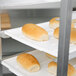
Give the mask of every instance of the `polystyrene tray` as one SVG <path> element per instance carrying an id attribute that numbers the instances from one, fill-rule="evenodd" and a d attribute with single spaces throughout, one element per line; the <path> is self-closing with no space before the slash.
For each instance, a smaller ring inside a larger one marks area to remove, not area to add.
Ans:
<path id="1" fill-rule="evenodd" d="M 41 23 L 40 24 L 37 24 L 39 26 L 43 28 L 48 32 L 49 35 L 49 40 L 48 41 L 38 42 L 38 41 L 35 41 L 28 38 L 26 36 L 24 36 L 21 29 L 21 27 L 20 28 L 10 29 L 10 30 L 6 30 L 6 31 L 4 31 L 5 34 L 13 38 L 14 39 L 24 44 L 28 45 L 29 46 L 33 47 L 33 48 L 40 50 L 40 51 L 43 51 L 53 55 L 57 57 L 58 56 L 58 40 L 56 38 L 54 38 L 54 36 L 53 36 L 53 29 L 50 29 L 50 27 L 49 27 L 49 22 Z M 76 52 L 76 45 L 72 44 L 70 45 L 70 53 Z M 75 55 L 72 55 L 75 56 Z M 74 53 L 75 54 L 75 53 Z"/>
<path id="2" fill-rule="evenodd" d="M 41 66 L 41 68 L 39 72 L 34 73 L 30 73 L 17 64 L 16 60 L 17 56 L 14 56 L 10 58 L 6 59 L 2 61 L 2 65 L 3 65 L 9 69 L 10 71 L 14 73 L 18 76 L 54 76 L 52 75 L 48 72 L 48 63 L 52 61 L 52 60 L 48 58 L 44 52 L 41 52 L 37 50 L 35 50 L 31 52 L 27 52 L 29 53 L 36 57 L 39 62 Z M 70 64 L 72 64 L 76 69 L 76 63 L 75 65 L 76 61 L 75 63 L 76 58 L 72 60 L 70 60 Z"/>
<path id="3" fill-rule="evenodd" d="M 12 72 L 16 74 L 18 76 L 54 76 L 52 75 L 48 72 L 48 63 L 52 61 L 52 60 L 48 58 L 44 52 L 42 52 L 35 50 L 36 51 L 28 52 L 29 53 L 36 57 L 40 64 L 41 68 L 39 72 L 31 73 L 27 71 L 19 65 L 18 64 L 16 60 L 17 56 L 15 56 L 11 58 L 6 59 L 2 61 L 2 64 L 6 67 Z"/>

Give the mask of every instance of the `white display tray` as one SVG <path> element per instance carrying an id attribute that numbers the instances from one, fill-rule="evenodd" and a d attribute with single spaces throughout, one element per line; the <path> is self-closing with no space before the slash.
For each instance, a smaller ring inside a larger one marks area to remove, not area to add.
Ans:
<path id="1" fill-rule="evenodd" d="M 49 22 L 45 22 L 45 23 L 36 24 L 39 26 L 43 28 L 48 32 L 49 36 L 49 40 L 47 41 L 40 42 L 32 40 L 27 37 L 23 35 L 21 28 L 22 27 L 17 28 L 4 31 L 5 34 L 18 41 L 22 43 L 32 47 L 41 51 L 43 51 L 55 56 L 58 57 L 58 39 L 54 38 L 53 33 L 53 29 L 50 29 L 49 24 Z M 75 44 L 70 44 L 70 55 L 74 53 L 75 55 L 71 56 L 72 58 L 75 57 L 76 57 L 76 46 Z"/>
<path id="2" fill-rule="evenodd" d="M 29 53 L 36 57 L 40 64 L 41 68 L 39 72 L 31 73 L 30 73 L 20 66 L 18 65 L 16 61 L 17 55 L 12 57 L 9 57 L 9 58 L 2 61 L 2 65 L 3 65 L 9 69 L 9 71 L 10 71 L 17 75 L 18 76 L 54 76 L 52 75 L 48 72 L 48 63 L 52 61 L 52 60 L 47 57 L 45 53 L 37 50 L 35 50 L 31 52 L 27 52 Z M 76 58 L 71 60 L 68 62 L 76 68 Z"/>
<path id="3" fill-rule="evenodd" d="M 4 60 L 2 61 L 2 65 L 4 65 L 6 67 L 12 72 L 18 76 L 54 76 L 52 75 L 48 72 L 48 63 L 52 61 L 52 60 L 48 58 L 44 52 L 42 52 L 35 50 L 36 51 L 28 52 L 29 53 L 36 57 L 39 62 L 41 67 L 40 71 L 33 73 L 31 73 L 26 70 L 19 65 L 18 64 L 16 60 L 17 56 L 12 57 Z"/>

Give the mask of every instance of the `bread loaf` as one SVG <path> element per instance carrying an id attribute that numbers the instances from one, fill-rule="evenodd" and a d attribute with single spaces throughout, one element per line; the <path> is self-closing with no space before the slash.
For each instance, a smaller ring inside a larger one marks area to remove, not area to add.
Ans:
<path id="1" fill-rule="evenodd" d="M 48 65 L 48 72 L 55 76 L 57 76 L 56 72 L 57 74 L 57 63 L 52 61 L 52 63 L 51 61 Z M 72 65 L 68 64 L 68 70 L 67 74 L 69 75 L 66 76 L 76 76 L 76 70 Z"/>
<path id="2" fill-rule="evenodd" d="M 52 18 L 49 22 L 50 27 L 54 29 L 60 26 L 60 18 L 59 17 L 56 17 Z M 72 23 L 71 27 L 74 28 L 74 24 Z"/>
<path id="3" fill-rule="evenodd" d="M 40 65 L 36 58 L 30 54 L 25 53 L 21 53 L 23 54 L 18 55 L 17 60 L 18 64 L 19 64 L 24 68 L 30 72 L 35 72 L 39 71 L 40 67 Z"/>
<path id="4" fill-rule="evenodd" d="M 71 32 L 70 41 L 72 43 L 76 43 L 76 28 L 71 28 Z M 59 38 L 59 28 L 56 28 L 54 31 L 54 36 L 55 38 Z"/>
<path id="5" fill-rule="evenodd" d="M 49 39 L 48 32 L 42 28 L 34 24 L 30 23 L 29 24 L 25 24 L 22 28 L 22 31 L 24 35 L 31 39 L 39 41 L 47 41 Z"/>

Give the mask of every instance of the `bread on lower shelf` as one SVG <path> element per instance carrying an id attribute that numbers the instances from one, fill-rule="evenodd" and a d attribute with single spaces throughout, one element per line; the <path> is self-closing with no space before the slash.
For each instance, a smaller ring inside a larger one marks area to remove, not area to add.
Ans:
<path id="1" fill-rule="evenodd" d="M 30 24 L 26 24 L 22 27 L 22 31 L 24 35 L 31 39 L 38 41 L 47 41 L 49 39 L 48 32 L 44 29 L 40 27 L 35 24 L 29 23 Z"/>
<path id="2" fill-rule="evenodd" d="M 54 75 L 55 76 L 57 76 L 56 72 L 57 74 L 57 63 L 52 61 L 52 63 L 51 61 L 48 65 L 48 72 Z M 67 71 L 68 75 L 66 76 L 76 76 L 76 70 L 72 65 L 68 64 L 68 73 Z"/>
<path id="3" fill-rule="evenodd" d="M 18 55 L 17 59 L 17 63 L 30 72 L 36 72 L 40 70 L 40 65 L 38 61 L 33 55 L 25 53 L 21 53 L 23 54 Z"/>
<path id="4" fill-rule="evenodd" d="M 70 42 L 76 44 L 76 28 L 71 28 L 71 31 Z M 54 31 L 54 37 L 58 39 L 59 37 L 59 28 L 56 28 Z"/>

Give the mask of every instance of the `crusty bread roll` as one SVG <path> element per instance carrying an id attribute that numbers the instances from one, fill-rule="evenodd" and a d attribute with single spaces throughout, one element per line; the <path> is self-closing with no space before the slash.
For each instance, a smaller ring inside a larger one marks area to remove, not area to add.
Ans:
<path id="1" fill-rule="evenodd" d="M 51 59 L 56 59 L 56 57 L 47 53 L 46 52 L 46 56 Z"/>
<path id="2" fill-rule="evenodd" d="M 54 37 L 58 39 L 59 37 L 59 27 L 55 29 L 54 32 Z"/>
<path id="3" fill-rule="evenodd" d="M 22 31 L 24 35 L 25 35 L 31 39 L 39 41 L 47 41 L 49 39 L 48 32 L 42 28 L 34 24 L 30 23 L 31 24 L 26 24 L 22 27 Z"/>
<path id="4" fill-rule="evenodd" d="M 59 27 L 60 22 L 60 18 L 59 17 L 56 17 L 52 18 L 49 22 L 49 26 L 54 29 L 58 27 Z M 72 25 L 72 28 L 74 28 L 74 24 L 72 23 L 71 27 Z"/>
<path id="5" fill-rule="evenodd" d="M 54 75 L 55 76 L 57 76 L 56 72 L 57 74 L 57 63 L 52 61 L 52 63 L 51 61 L 48 65 L 48 72 Z M 66 76 L 76 76 L 76 70 L 72 65 L 68 64 L 68 70 L 67 74 L 69 75 Z"/>
<path id="6" fill-rule="evenodd" d="M 30 54 L 24 53 L 20 54 L 17 58 L 17 62 L 24 68 L 30 72 L 35 72 L 39 71 L 40 67 L 40 65 L 36 58 Z"/>
<path id="7" fill-rule="evenodd" d="M 49 22 L 50 27 L 54 29 L 57 27 L 59 27 L 59 21 L 60 21 L 59 17 L 56 17 L 52 18 Z"/>
<path id="8" fill-rule="evenodd" d="M 71 43 L 75 43 L 76 45 L 76 28 L 71 28 L 71 34 L 70 38 L 71 36 L 70 41 Z M 55 38 L 59 38 L 59 28 L 56 28 L 54 31 L 54 36 Z"/>

